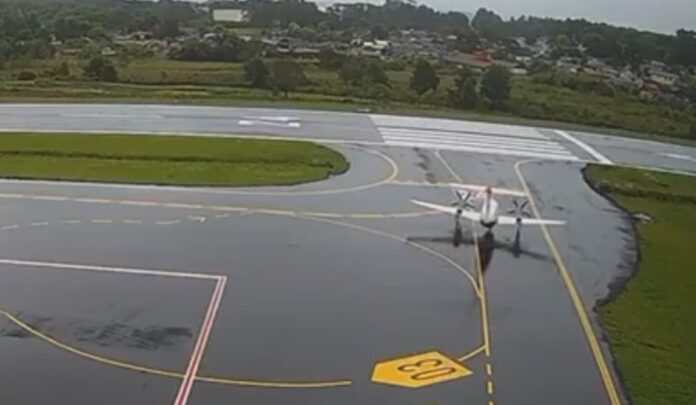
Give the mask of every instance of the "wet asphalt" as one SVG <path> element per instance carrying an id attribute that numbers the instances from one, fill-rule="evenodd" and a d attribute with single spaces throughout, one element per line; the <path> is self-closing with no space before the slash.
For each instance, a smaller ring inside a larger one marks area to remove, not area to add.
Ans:
<path id="1" fill-rule="evenodd" d="M 189 404 L 457 404 L 461 403 L 564 404 L 610 403 L 594 357 L 557 262 L 539 228 L 524 229 L 517 241 L 514 230 L 497 228 L 494 235 L 483 236 L 478 228 L 467 227 L 455 245 L 450 217 L 428 214 L 409 203 L 410 197 L 448 204 L 453 196 L 446 183 L 457 182 L 521 189 L 515 158 L 368 145 L 378 140 L 374 127 L 350 114 L 293 111 L 287 113 L 312 122 L 306 132 L 357 141 L 333 146 L 351 159 L 351 170 L 344 175 L 308 185 L 242 190 L 222 190 L 104 186 L 13 181 L 0 183 L 0 259 L 38 262 L 67 263 L 225 275 L 228 282 Z M 0 404 L 38 404 L 52 402 L 75 404 L 173 404 L 215 285 L 211 280 L 106 273 L 0 263 L 0 368 Z M 581 163 L 528 163 L 519 166 L 544 217 L 569 220 L 569 226 L 549 230 L 598 336 L 615 381 L 611 355 L 593 315 L 594 303 L 611 295 L 618 284 L 631 274 L 637 255 L 628 217 L 584 184 Z M 25 126 L 70 129 L 230 131 L 229 110 L 151 106 L 152 117 L 128 121 L 115 117 L 89 124 L 89 108 L 44 106 L 20 114 L 20 107 L 2 106 L 0 114 L 6 129 Z M 480 350 L 486 329 L 490 335 L 490 353 L 479 352 L 461 362 L 473 375 L 416 389 L 371 383 L 372 368 L 380 361 L 435 350 L 452 359 Z M 608 158 L 689 171 L 695 170 L 686 160 L 648 152 L 628 153 L 635 145 L 619 147 L 602 138 Z M 477 293 L 477 246 L 484 278 L 488 328 L 481 314 L 482 301 Z M 267 110 L 235 110 L 231 121 L 274 114 Z M 324 388 L 299 388 L 296 384 L 340 381 L 350 384 Z M 268 129 L 270 135 L 294 136 L 294 129 Z M 240 385 L 240 381 L 270 383 L 273 387 Z M 687 156 L 688 149 L 659 152 Z M 180 121 L 154 118 L 175 113 Z M 511 198 L 500 197 L 502 206 L 511 207 Z M 133 107 L 117 106 L 120 115 Z M 212 124 L 201 129 L 201 119 Z M 588 135 L 585 142 L 600 142 Z"/>

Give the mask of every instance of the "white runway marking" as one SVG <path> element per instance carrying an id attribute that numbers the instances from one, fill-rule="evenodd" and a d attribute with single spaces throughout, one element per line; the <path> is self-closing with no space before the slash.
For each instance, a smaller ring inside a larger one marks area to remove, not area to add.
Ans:
<path id="1" fill-rule="evenodd" d="M 186 405 L 188 400 L 202 360 L 217 313 L 219 309 L 227 279 L 223 276 L 218 278 L 197 340 L 195 345 L 185 374 L 174 402 L 175 405 Z"/>
<path id="2" fill-rule="evenodd" d="M 465 152 L 524 157 L 551 160 L 574 161 L 580 160 L 560 143 L 548 137 L 535 129 L 530 127 L 430 118 L 415 118 L 392 116 L 372 115 L 371 117 L 386 145 L 392 146 Z"/>
<path id="3" fill-rule="evenodd" d="M 97 265 L 91 265 L 55 262 L 22 260 L 5 258 L 0 258 L 0 264 L 28 267 L 75 270 L 86 271 L 136 275 L 149 276 L 157 276 L 179 278 L 213 280 L 219 280 L 220 276 L 209 274 L 145 269 L 136 268 L 116 267 Z"/>
<path id="4" fill-rule="evenodd" d="M 601 163 L 609 165 L 613 165 L 613 162 L 595 149 L 564 131 L 556 130 L 555 133 L 579 147 L 589 154 L 594 158 Z"/>

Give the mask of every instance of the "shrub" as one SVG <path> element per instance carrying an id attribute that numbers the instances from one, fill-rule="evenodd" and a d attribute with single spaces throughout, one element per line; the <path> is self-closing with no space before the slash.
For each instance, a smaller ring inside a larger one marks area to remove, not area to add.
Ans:
<path id="1" fill-rule="evenodd" d="M 35 72 L 27 70 L 23 70 L 18 74 L 17 79 L 23 81 L 32 81 L 37 79 L 37 76 Z"/>

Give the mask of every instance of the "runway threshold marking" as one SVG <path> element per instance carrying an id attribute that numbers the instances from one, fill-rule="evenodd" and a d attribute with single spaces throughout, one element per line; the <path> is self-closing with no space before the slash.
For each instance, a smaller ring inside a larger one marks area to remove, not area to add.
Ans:
<path id="1" fill-rule="evenodd" d="M 588 317 L 584 302 L 578 292 L 572 277 L 547 227 L 543 223 L 540 227 L 551 253 L 554 258 L 561 277 L 569 294 L 594 358 L 609 399 L 612 405 L 620 405 L 621 401 L 612 376 L 610 372 L 595 333 Z M 528 197 L 532 211 L 537 219 L 541 219 L 540 212 L 522 171 L 521 166 L 528 163 L 539 162 L 535 160 L 525 160 L 515 163 L 515 169 L 516 173 L 524 190 Z"/>

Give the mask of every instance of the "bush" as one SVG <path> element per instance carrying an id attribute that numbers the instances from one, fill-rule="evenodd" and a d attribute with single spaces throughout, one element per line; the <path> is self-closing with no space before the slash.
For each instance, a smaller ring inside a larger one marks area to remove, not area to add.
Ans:
<path id="1" fill-rule="evenodd" d="M 95 80 L 109 82 L 113 82 L 117 81 L 117 73 L 116 69 L 111 61 L 101 56 L 98 56 L 91 59 L 86 67 L 85 67 L 83 72 L 85 77 Z"/>
<path id="2" fill-rule="evenodd" d="M 32 81 L 37 79 L 37 75 L 33 71 L 23 70 L 18 74 L 17 79 L 23 81 Z"/>

